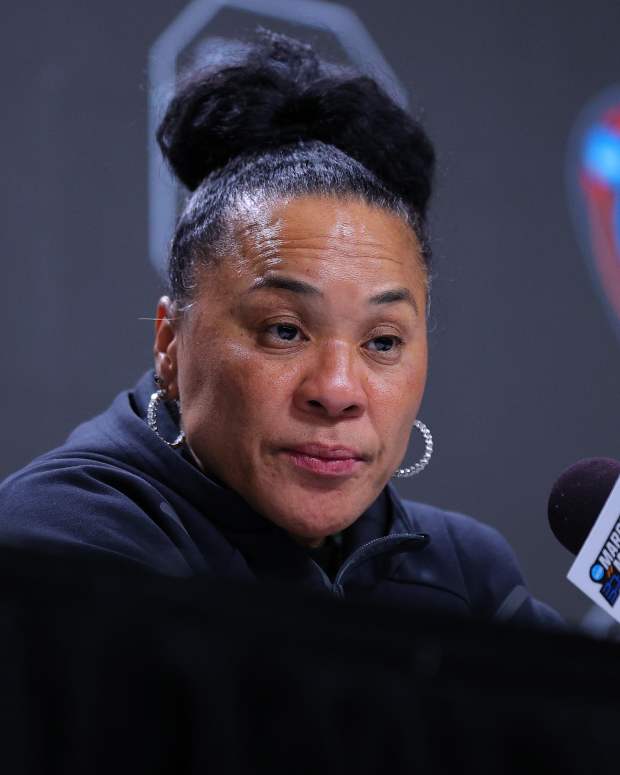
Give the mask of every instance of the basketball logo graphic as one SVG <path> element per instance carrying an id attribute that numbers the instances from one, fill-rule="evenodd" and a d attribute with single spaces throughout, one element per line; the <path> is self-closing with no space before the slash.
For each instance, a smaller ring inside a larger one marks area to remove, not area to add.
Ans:
<path id="1" fill-rule="evenodd" d="M 581 243 L 594 275 L 596 285 L 602 296 L 616 332 L 620 337 L 620 86 L 606 91 L 587 105 L 578 121 L 569 145 L 568 181 L 573 213 Z"/>

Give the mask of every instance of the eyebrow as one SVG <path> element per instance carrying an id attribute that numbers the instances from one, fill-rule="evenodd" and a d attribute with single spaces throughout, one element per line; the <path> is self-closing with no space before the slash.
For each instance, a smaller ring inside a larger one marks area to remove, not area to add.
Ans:
<path id="1" fill-rule="evenodd" d="M 323 296 L 322 290 L 305 281 L 281 275 L 268 274 L 257 278 L 248 290 L 250 292 L 262 289 L 271 289 L 284 290 L 306 296 Z M 404 286 L 384 291 L 369 298 L 367 303 L 377 305 L 405 302 L 410 304 L 418 315 L 418 306 L 411 292 Z"/>

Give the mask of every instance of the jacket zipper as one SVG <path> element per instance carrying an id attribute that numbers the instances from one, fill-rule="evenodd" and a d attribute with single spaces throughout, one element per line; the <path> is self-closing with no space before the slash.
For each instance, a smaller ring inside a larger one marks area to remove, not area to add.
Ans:
<path id="1" fill-rule="evenodd" d="M 321 566 L 313 560 L 312 561 L 318 568 L 327 587 L 339 598 L 344 598 L 344 593 L 342 582 L 344 575 L 353 568 L 372 558 L 384 553 L 382 550 L 384 546 L 392 544 L 397 547 L 404 544 L 416 544 L 416 549 L 422 549 L 428 542 L 429 538 L 427 534 L 421 533 L 400 533 L 374 539 L 357 548 L 342 565 L 333 582 L 327 575 Z M 402 551 L 406 551 L 404 546 Z"/>

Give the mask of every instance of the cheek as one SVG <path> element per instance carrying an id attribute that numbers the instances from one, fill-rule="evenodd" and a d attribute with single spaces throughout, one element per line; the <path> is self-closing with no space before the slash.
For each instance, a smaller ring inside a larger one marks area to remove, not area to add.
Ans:
<path id="1" fill-rule="evenodd" d="M 401 417 L 409 412 L 415 413 L 420 404 L 426 383 L 427 371 L 427 351 L 425 339 L 420 339 L 397 366 L 379 370 L 371 371 L 368 378 L 369 387 L 377 403 L 390 408 L 391 413 Z"/>
<path id="2" fill-rule="evenodd" d="M 203 441 L 213 447 L 221 447 L 225 440 L 248 444 L 266 427 L 270 426 L 276 418 L 286 416 L 286 408 L 296 376 L 293 368 L 283 369 L 256 353 L 253 343 L 231 339 L 224 339 L 221 333 L 211 338 L 204 336 L 200 347 L 184 348 L 184 356 L 179 355 L 179 385 L 185 429 L 191 441 L 198 436 L 204 436 Z M 209 340 L 211 345 L 203 344 Z"/>
<path id="3" fill-rule="evenodd" d="M 417 418 L 425 387 L 427 373 L 426 352 L 424 348 L 406 365 L 390 373 L 370 376 L 368 381 L 369 407 L 373 424 L 382 443 L 384 451 L 389 457 L 402 455 L 407 445 L 412 425 Z"/>

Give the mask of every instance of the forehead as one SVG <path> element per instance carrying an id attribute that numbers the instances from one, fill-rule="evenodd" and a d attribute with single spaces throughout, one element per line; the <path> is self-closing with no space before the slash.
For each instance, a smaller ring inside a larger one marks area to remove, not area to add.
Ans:
<path id="1" fill-rule="evenodd" d="M 375 281 L 397 280 L 411 283 L 426 282 L 419 243 L 412 229 L 398 216 L 388 211 L 357 200 L 332 197 L 306 196 L 246 207 L 238 213 L 233 226 L 235 254 L 227 263 L 237 276 L 259 277 L 269 271 L 288 271 L 299 272 L 326 281 L 330 278 Z"/>

